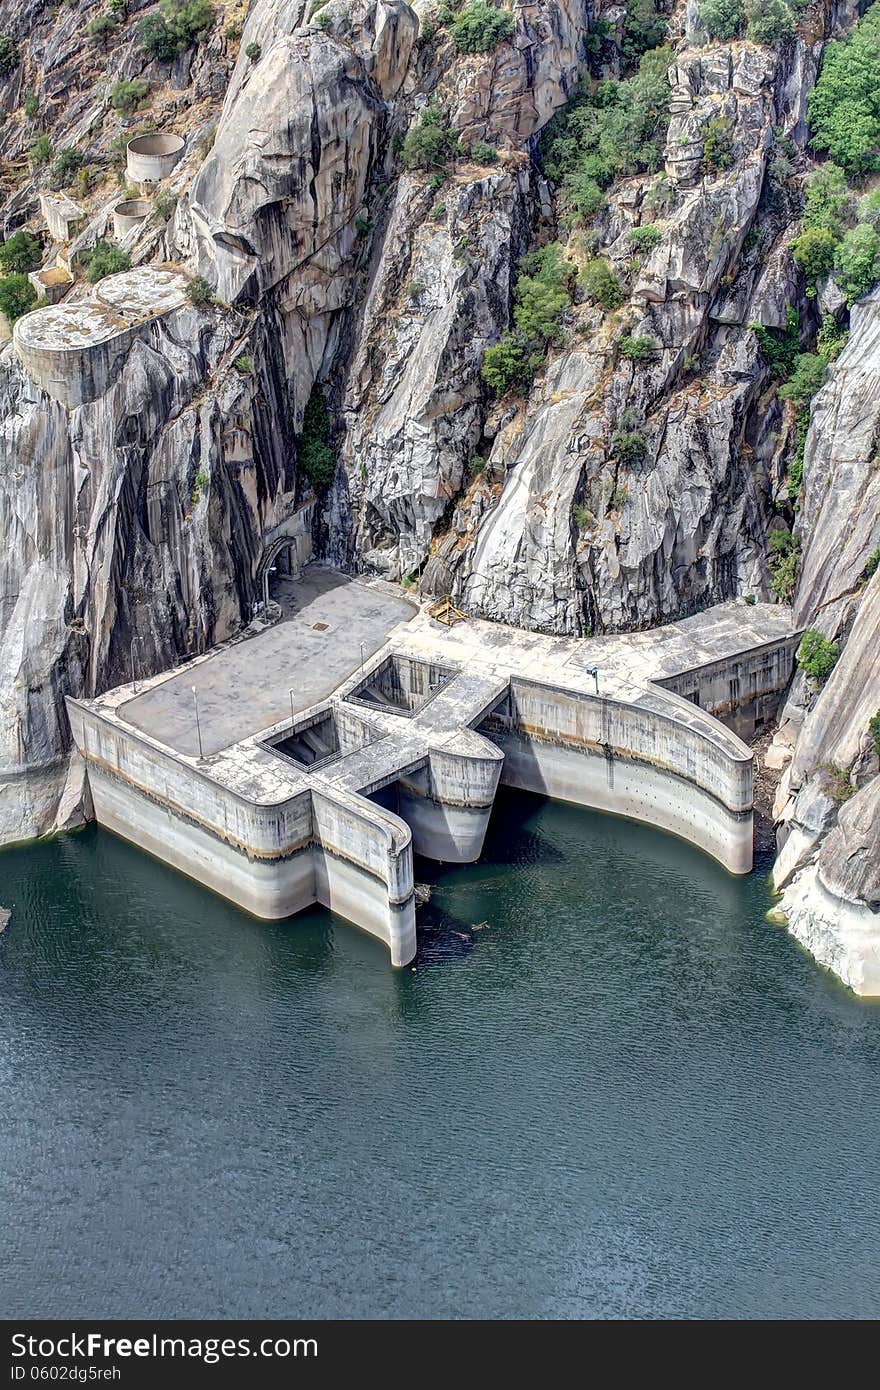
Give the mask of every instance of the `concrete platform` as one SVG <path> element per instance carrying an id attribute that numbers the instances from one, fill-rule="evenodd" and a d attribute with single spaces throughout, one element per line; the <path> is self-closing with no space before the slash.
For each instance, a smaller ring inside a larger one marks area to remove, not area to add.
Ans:
<path id="1" fill-rule="evenodd" d="M 145 266 L 107 277 L 92 288 L 89 297 L 31 311 L 15 321 L 12 340 L 23 366 L 36 384 L 70 410 L 97 399 L 111 384 L 135 337 L 148 332 L 153 322 L 187 305 L 188 278 L 175 270 Z"/>
<path id="2" fill-rule="evenodd" d="M 412 853 L 459 864 L 479 858 L 499 782 L 643 821 L 696 844 L 734 874 L 749 872 L 753 851 L 753 756 L 739 736 L 773 715 L 790 678 L 798 637 L 787 609 L 734 602 L 653 632 L 600 639 L 557 639 L 475 619 L 448 629 L 412 606 L 395 585 L 347 579 L 331 571 L 309 568 L 296 588 L 296 610 L 276 627 L 153 680 L 142 695 L 124 687 L 88 702 L 68 700 L 71 727 L 87 768 L 98 821 L 261 917 L 280 918 L 319 901 L 386 942 L 394 964 L 405 964 L 416 952 Z M 198 691 L 204 756 L 199 758 L 191 686 Z"/>
<path id="3" fill-rule="evenodd" d="M 204 755 L 212 755 L 290 717 L 328 698 L 361 664 L 383 646 L 392 630 L 416 617 L 418 608 L 404 597 L 397 586 L 378 581 L 369 584 L 329 569 L 309 566 L 298 580 L 284 582 L 276 594 L 287 610 L 281 622 L 257 636 L 229 646 L 171 676 L 120 707 L 122 719 L 176 751 L 193 756 L 199 754 L 192 687 L 196 687 Z"/>

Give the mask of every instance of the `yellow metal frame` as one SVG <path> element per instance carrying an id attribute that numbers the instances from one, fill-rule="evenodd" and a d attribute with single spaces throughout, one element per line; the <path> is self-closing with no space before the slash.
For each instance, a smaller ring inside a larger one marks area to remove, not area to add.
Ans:
<path id="1" fill-rule="evenodd" d="M 441 623 L 449 627 L 467 619 L 467 614 L 453 605 L 450 597 L 448 596 L 429 609 L 429 616 Z"/>

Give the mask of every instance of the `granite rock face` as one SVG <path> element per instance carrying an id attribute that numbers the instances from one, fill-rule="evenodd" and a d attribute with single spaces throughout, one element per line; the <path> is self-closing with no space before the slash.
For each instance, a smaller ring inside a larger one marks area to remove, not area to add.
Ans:
<path id="1" fill-rule="evenodd" d="M 419 569 L 428 555 L 436 525 L 469 481 L 483 428 L 484 406 L 480 369 L 484 350 L 506 328 L 513 263 L 529 241 L 532 177 L 528 169 L 510 168 L 451 182 L 439 211 L 424 181 L 405 174 L 400 180 L 381 243 L 381 250 L 360 320 L 342 406 L 345 429 L 341 454 L 349 489 L 349 511 L 333 526 L 335 551 L 396 579 Z"/>
<path id="2" fill-rule="evenodd" d="M 144 339 L 136 340 L 112 386 L 98 400 L 68 412 L 32 385 L 8 346 L 0 358 L 0 409 L 5 419 L 0 441 L 0 522 L 5 540 L 0 565 L 0 840 L 27 838 L 77 818 L 79 802 L 68 780 L 69 737 L 63 703 L 65 693 L 89 694 L 135 676 L 154 672 L 233 634 L 250 620 L 263 538 L 299 505 L 291 439 L 286 433 L 286 391 L 256 333 L 252 344 L 260 368 L 244 381 L 227 356 L 239 337 L 212 317 L 185 307 L 155 322 Z M 212 393 L 200 399 L 206 376 L 214 376 Z"/>
<path id="3" fill-rule="evenodd" d="M 460 511 L 425 575 L 426 583 L 448 584 L 467 610 L 560 634 L 627 629 L 656 623 L 740 593 L 768 594 L 765 558 L 772 460 L 780 419 L 762 398 L 768 375 L 749 324 L 756 314 L 751 294 L 735 305 L 728 291 L 740 274 L 743 247 L 758 215 L 773 127 L 786 117 L 777 105 L 778 58 L 767 50 L 730 44 L 677 62 L 671 70 L 672 103 L 666 150 L 670 205 L 659 220 L 645 199 L 652 177 L 629 180 L 611 195 L 600 250 L 623 275 L 632 256 L 626 233 L 646 222 L 662 231 L 662 239 L 635 275 L 631 296 L 615 327 L 589 308 L 577 313 L 577 346 L 553 358 L 523 407 L 496 430 L 480 508 Z M 761 220 L 766 256 L 757 316 L 775 327 L 793 295 L 794 278 L 785 245 L 786 219 L 769 207 Z M 720 110 L 731 124 L 731 166 L 714 174 L 700 174 L 706 121 Z M 645 459 L 629 466 L 614 456 L 613 435 L 636 429 L 647 444 Z M 650 362 L 630 363 L 617 349 L 621 331 L 652 339 L 656 349 Z"/>
<path id="4" fill-rule="evenodd" d="M 670 98 L 661 169 L 615 182 L 590 228 L 567 224 L 542 173 L 536 137 L 585 72 L 585 37 L 599 18 L 619 41 L 627 5 L 551 0 L 515 7 L 512 38 L 487 53 L 462 55 L 426 1 L 253 0 L 239 44 L 220 15 L 203 44 L 169 64 L 155 63 L 136 43 L 137 3 L 104 51 L 81 42 L 87 0 L 57 10 L 0 0 L 0 33 L 11 25 L 27 51 L 24 65 L 0 84 L 0 154 L 23 170 L 32 129 L 17 114 L 25 90 L 39 93 L 41 127 L 112 175 L 113 146 L 130 128 L 107 108 L 114 81 L 144 76 L 156 125 L 185 135 L 185 155 L 166 189 L 178 197 L 174 215 L 152 218 L 125 243 L 136 265 L 171 261 L 209 281 L 221 304 L 172 312 L 138 339 L 102 397 L 68 412 L 24 377 L 10 347 L 0 352 L 0 841 L 36 834 L 87 814 L 62 712 L 64 693 L 92 694 L 136 674 L 152 673 L 243 629 L 261 600 L 260 566 L 278 529 L 313 514 L 311 542 L 320 558 L 394 578 L 419 576 L 423 593 L 450 593 L 470 612 L 558 634 L 640 629 L 736 596 L 769 597 L 768 532 L 794 516 L 785 483 L 793 442 L 793 412 L 780 403 L 752 324 L 783 330 L 797 308 L 806 335 L 816 327 L 789 246 L 799 227 L 808 94 L 828 35 L 853 21 L 853 5 L 830 7 L 785 48 L 702 41 L 694 3 L 669 6 Z M 878 577 L 866 584 L 865 565 L 879 541 L 876 455 L 880 305 L 874 295 L 853 310 L 851 339 L 814 404 L 796 532 L 802 549 L 795 613 L 843 646 L 839 665 L 820 693 L 798 677 L 786 716 L 791 763 L 780 799 L 784 904 L 802 939 L 829 940 L 828 903 L 843 903 L 862 940 L 876 912 L 876 755 L 866 729 L 877 694 Z M 624 303 L 611 315 L 577 299 L 530 392 L 494 401 L 480 375 L 483 351 L 510 327 L 518 260 L 525 251 L 558 239 L 576 267 L 601 254 L 625 286 Z M 328 400 L 337 466 L 333 484 L 316 492 L 298 461 L 304 408 L 317 382 Z M 461 140 L 449 170 L 403 168 L 401 142 L 430 106 Z M 7 231 L 37 216 L 40 173 L 9 184 L 0 219 Z M 89 202 L 81 248 L 104 236 L 115 188 Z M 714 119 L 729 133 L 729 159 L 707 159 L 706 131 Z M 653 340 L 651 358 L 634 364 L 619 349 L 625 333 Z M 651 224 L 661 236 L 648 255 L 635 255 L 628 234 Z M 636 432 L 645 442 L 639 461 L 623 457 L 614 436 Z M 494 145 L 495 161 L 475 163 L 475 141 Z M 612 44 L 593 71 L 619 71 Z M 789 173 L 779 176 L 782 137 L 789 139 Z M 838 943 L 826 949 L 839 966 L 849 948 Z M 821 305 L 843 312 L 826 284 Z"/>
<path id="5" fill-rule="evenodd" d="M 833 671 L 819 689 L 801 674 L 782 715 L 782 733 L 794 747 L 778 811 L 781 846 L 774 872 L 776 887 L 785 889 L 779 906 L 795 935 L 860 993 L 880 993 L 880 907 L 878 903 L 880 759 L 868 722 L 880 712 L 880 570 L 867 580 L 871 557 L 880 545 L 880 495 L 875 450 L 880 416 L 877 371 L 880 295 L 875 291 L 852 309 L 850 340 L 814 402 L 805 455 L 803 506 L 800 527 L 802 558 L 794 608 L 797 622 L 837 641 L 842 651 Z M 824 804 L 824 815 L 816 820 L 817 799 Z"/>

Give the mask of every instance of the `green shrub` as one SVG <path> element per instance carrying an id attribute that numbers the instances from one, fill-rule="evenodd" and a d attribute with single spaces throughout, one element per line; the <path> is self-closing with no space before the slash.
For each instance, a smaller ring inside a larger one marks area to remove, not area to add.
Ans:
<path id="1" fill-rule="evenodd" d="M 336 455 L 330 444 L 330 418 L 323 389 L 315 382 L 304 412 L 303 429 L 297 440 L 298 459 L 314 489 L 324 489 L 332 482 L 336 469 Z"/>
<path id="2" fill-rule="evenodd" d="M 170 61 L 201 40 L 212 25 L 214 13 L 210 0 L 161 0 L 158 14 L 149 15 L 142 20 L 138 28 L 138 43 L 158 61 Z"/>
<path id="3" fill-rule="evenodd" d="M 635 467 L 644 460 L 648 452 L 647 443 L 643 435 L 637 432 L 619 431 L 612 436 L 611 443 L 613 455 L 622 465 L 629 467 Z"/>
<path id="4" fill-rule="evenodd" d="M 703 151 L 701 165 L 702 171 L 707 174 L 716 173 L 729 167 L 733 159 L 733 124 L 727 117 L 714 117 L 707 122 L 703 139 Z"/>
<path id="5" fill-rule="evenodd" d="M 357 216 L 354 223 L 356 234 L 359 239 L 363 239 L 368 236 L 372 228 L 372 221 L 368 218 L 361 216 Z"/>
<path id="6" fill-rule="evenodd" d="M 92 284 L 97 283 L 106 276 L 128 270 L 132 263 L 127 252 L 108 243 L 104 240 L 99 240 L 93 249 L 83 253 L 82 259 L 87 266 L 87 280 Z"/>
<path id="7" fill-rule="evenodd" d="M 90 38 L 94 39 L 103 44 L 107 43 L 111 36 L 115 35 L 119 27 L 118 20 L 110 13 L 97 16 L 89 21 L 86 26 L 86 32 Z"/>
<path id="8" fill-rule="evenodd" d="M 836 320 L 832 314 L 825 314 L 823 318 L 817 336 L 817 353 L 827 365 L 833 362 L 840 354 L 848 339 L 848 331 L 838 326 Z"/>
<path id="9" fill-rule="evenodd" d="M 195 507 L 199 502 L 202 492 L 207 485 L 209 480 L 208 474 L 203 470 L 199 470 L 196 474 L 194 481 L 191 502 L 191 506 Z"/>
<path id="10" fill-rule="evenodd" d="M 178 200 L 178 195 L 167 189 L 161 189 L 154 195 L 151 216 L 151 220 L 155 223 L 169 221 L 174 214 Z"/>
<path id="11" fill-rule="evenodd" d="M 866 580 L 871 578 L 880 566 L 880 546 L 877 546 L 869 556 L 867 560 L 863 571 L 863 575 Z"/>
<path id="12" fill-rule="evenodd" d="M 657 14 L 654 0 L 630 0 L 627 9 L 620 46 L 621 57 L 626 68 L 631 68 L 635 66 L 642 54 L 661 45 L 664 40 L 668 26 L 666 20 Z"/>
<path id="13" fill-rule="evenodd" d="M 585 220 L 591 219 L 602 209 L 606 201 L 604 193 L 595 178 L 583 171 L 574 174 L 566 190 L 568 204 Z"/>
<path id="14" fill-rule="evenodd" d="M 255 42 L 251 42 L 246 46 L 245 53 L 247 58 L 252 62 L 257 62 L 261 56 L 261 47 L 259 43 Z"/>
<path id="15" fill-rule="evenodd" d="M 29 120 L 35 119 L 39 111 L 39 100 L 36 94 L 32 91 L 28 91 L 24 95 L 22 106 L 24 116 Z"/>
<path id="16" fill-rule="evenodd" d="M 770 533 L 769 542 L 769 563 L 771 587 L 775 595 L 783 602 L 789 602 L 794 592 L 797 567 L 799 556 L 798 545 L 794 537 L 789 532 L 782 530 L 775 530 Z"/>
<path id="17" fill-rule="evenodd" d="M 702 0 L 698 7 L 698 17 L 700 25 L 712 37 L 724 40 L 733 39 L 741 33 L 745 24 L 745 13 L 743 0 Z"/>
<path id="18" fill-rule="evenodd" d="M 69 185 L 74 174 L 79 170 L 83 163 L 83 155 L 77 150 L 71 147 L 65 147 L 60 150 L 53 161 L 50 172 L 50 183 L 52 188 L 57 190 Z"/>
<path id="19" fill-rule="evenodd" d="M 842 236 L 851 202 L 851 195 L 847 185 L 845 172 L 838 166 L 830 161 L 812 174 L 808 182 L 802 220 L 804 228 L 828 230 L 837 240 Z"/>
<path id="20" fill-rule="evenodd" d="M 204 277 L 197 275 L 189 282 L 186 292 L 189 302 L 198 307 L 208 306 L 213 300 L 213 292 L 210 284 Z"/>
<path id="21" fill-rule="evenodd" d="M 745 0 L 744 10 L 747 23 L 746 36 L 751 42 L 772 46 L 784 43 L 795 36 L 796 30 L 795 19 L 788 4 L 783 0 Z"/>
<path id="22" fill-rule="evenodd" d="M 585 299 L 607 310 L 615 309 L 623 302 L 625 295 L 619 280 L 604 259 L 596 258 L 586 263 L 578 278 L 578 285 Z"/>
<path id="23" fill-rule="evenodd" d="M 779 394 L 783 399 L 792 403 L 799 407 L 805 407 L 823 384 L 827 369 L 826 361 L 820 355 L 808 354 L 799 354 L 795 357 L 793 371 L 789 380 L 781 389 Z"/>
<path id="24" fill-rule="evenodd" d="M 874 188 L 860 200 L 858 207 L 858 220 L 869 224 L 880 229 L 880 188 Z"/>
<path id="25" fill-rule="evenodd" d="M 869 719 L 868 728 L 872 738 L 874 745 L 875 752 L 880 756 L 880 709 Z"/>
<path id="26" fill-rule="evenodd" d="M 131 80 L 120 80 L 114 85 L 111 95 L 111 104 L 114 109 L 120 111 L 123 115 L 130 116 L 140 106 L 150 90 L 149 82 L 142 78 L 135 78 Z"/>
<path id="27" fill-rule="evenodd" d="M 35 305 L 38 295 L 26 274 L 13 274 L 0 279 L 0 309 L 11 324 Z"/>
<path id="28" fill-rule="evenodd" d="M 507 11 L 497 8 L 486 0 L 470 0 L 456 16 L 451 25 L 451 35 L 456 46 L 462 53 L 481 53 L 489 51 L 512 37 L 515 27 L 513 16 Z"/>
<path id="29" fill-rule="evenodd" d="M 6 76 L 21 64 L 20 53 L 17 45 L 13 38 L 6 34 L 0 34 L 0 79 Z"/>
<path id="30" fill-rule="evenodd" d="M 790 307 L 787 311 L 785 329 L 768 328 L 753 322 L 749 326 L 756 336 L 761 351 L 767 362 L 773 376 L 778 379 L 785 380 L 791 376 L 800 348 L 799 323 L 797 311 Z"/>
<path id="31" fill-rule="evenodd" d="M 557 242 L 551 244 L 522 258 L 519 263 L 520 272 L 515 291 L 514 323 L 519 333 L 532 342 L 544 344 L 558 340 L 563 315 L 571 302 L 571 295 L 577 272 L 573 264 L 564 258 L 561 246 Z"/>
<path id="32" fill-rule="evenodd" d="M 838 243 L 833 233 L 824 228 L 807 228 L 792 244 L 794 260 L 803 273 L 809 285 L 814 287 L 819 281 L 829 274 L 834 264 L 835 253 Z"/>
<path id="33" fill-rule="evenodd" d="M 527 385 L 544 359 L 549 343 L 559 340 L 563 316 L 570 303 L 577 272 L 575 266 L 565 259 L 557 242 L 520 258 L 519 273 L 514 293 L 514 316 L 515 331 L 506 333 L 498 343 L 485 350 L 481 375 L 493 391 L 502 395 L 513 387 L 521 388 Z"/>
<path id="34" fill-rule="evenodd" d="M 497 162 L 497 149 L 490 144 L 484 141 L 478 141 L 473 144 L 470 152 L 472 161 L 479 164 L 490 165 Z"/>
<path id="35" fill-rule="evenodd" d="M 31 142 L 28 148 L 28 157 L 32 170 L 49 162 L 52 157 L 52 146 L 50 138 L 46 133 L 39 133 Z"/>
<path id="36" fill-rule="evenodd" d="M 656 355 L 657 343 L 653 337 L 644 335 L 633 335 L 627 334 L 618 339 L 618 347 L 620 352 L 624 357 L 633 362 L 641 362 L 648 361 Z"/>
<path id="37" fill-rule="evenodd" d="M 241 18 L 234 18 L 227 22 L 223 29 L 224 37 L 232 42 L 240 40 L 243 34 L 244 25 Z"/>
<path id="38" fill-rule="evenodd" d="M 40 241 L 27 230 L 22 229 L 10 236 L 0 247 L 0 267 L 4 274 L 23 273 L 34 270 L 41 264 L 42 248 Z"/>
<path id="39" fill-rule="evenodd" d="M 635 251 L 641 254 L 648 254 L 662 241 L 662 232 L 655 226 L 648 224 L 643 226 L 631 228 L 628 234 L 628 241 Z"/>
<path id="40" fill-rule="evenodd" d="M 821 770 L 825 773 L 828 780 L 827 788 L 833 800 L 839 803 L 849 800 L 856 792 L 857 788 L 850 779 L 850 770 L 845 767 L 838 766 L 832 763 L 823 764 Z"/>
<path id="41" fill-rule="evenodd" d="M 413 169 L 424 169 L 442 166 L 459 151 L 457 136 L 450 128 L 441 123 L 441 118 L 436 108 L 427 107 L 422 114 L 420 124 L 410 129 L 403 142 L 402 157 L 405 167 Z"/>
<path id="42" fill-rule="evenodd" d="M 860 223 L 846 233 L 835 251 L 834 262 L 835 276 L 846 296 L 848 307 L 870 290 L 880 278 L 880 235 L 869 223 Z"/>
<path id="43" fill-rule="evenodd" d="M 252 355 L 243 354 L 235 359 L 234 366 L 240 375 L 249 376 L 253 375 L 255 371 L 255 360 Z"/>
<path id="44" fill-rule="evenodd" d="M 796 660 L 799 666 L 817 681 L 824 681 L 830 674 L 839 656 L 839 643 L 824 638 L 817 630 L 808 629 L 803 635 L 796 653 Z"/>
<path id="45" fill-rule="evenodd" d="M 624 483 L 618 483 L 611 494 L 610 501 L 611 508 L 620 513 L 624 508 L 628 499 L 628 486 Z"/>
<path id="46" fill-rule="evenodd" d="M 812 147 L 827 154 L 847 172 L 864 173 L 877 167 L 880 130 L 880 5 L 873 3 L 846 39 L 826 44 L 819 76 L 808 102 Z"/>
<path id="47" fill-rule="evenodd" d="M 506 332 L 498 343 L 485 349 L 480 373 L 492 391 L 499 395 L 503 395 L 513 388 L 521 389 L 526 387 L 543 360 L 542 355 L 516 333 Z"/>
<path id="48" fill-rule="evenodd" d="M 540 150 L 545 173 L 560 189 L 564 206 L 584 217 L 592 217 L 603 205 L 602 189 L 618 177 L 656 169 L 660 161 L 660 140 L 665 128 L 669 98 L 667 70 L 672 55 L 668 49 L 658 48 L 642 54 L 637 73 L 623 81 L 582 82 L 575 98 L 549 121 L 541 137 Z"/>

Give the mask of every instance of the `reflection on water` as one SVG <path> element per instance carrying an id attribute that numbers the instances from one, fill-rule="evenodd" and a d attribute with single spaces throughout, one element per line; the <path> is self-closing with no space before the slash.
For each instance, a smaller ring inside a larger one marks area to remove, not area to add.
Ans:
<path id="1" fill-rule="evenodd" d="M 321 911 L 278 924 L 260 923 L 98 830 L 0 855 L 0 902 L 16 904 L 12 927 L 0 941 L 0 1224 L 0 1304 L 8 1316 L 433 1316 L 876 1316 L 880 1311 L 880 1008 L 858 1002 L 766 920 L 768 863 L 741 881 L 687 845 L 644 827 L 523 796 L 507 796 L 497 808 L 483 862 L 454 870 L 420 862 L 416 876 L 433 890 L 421 917 L 417 970 L 392 971 L 384 947 Z"/>

